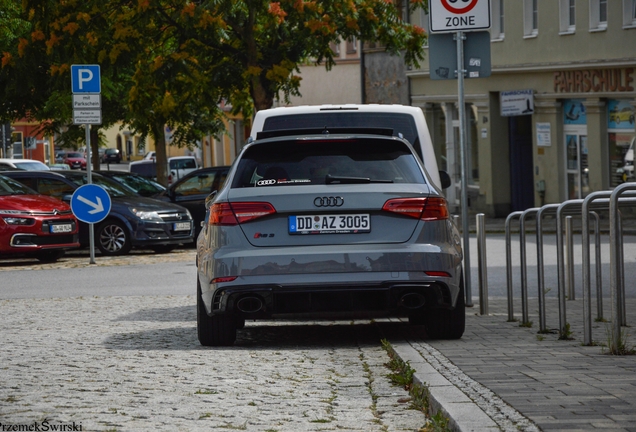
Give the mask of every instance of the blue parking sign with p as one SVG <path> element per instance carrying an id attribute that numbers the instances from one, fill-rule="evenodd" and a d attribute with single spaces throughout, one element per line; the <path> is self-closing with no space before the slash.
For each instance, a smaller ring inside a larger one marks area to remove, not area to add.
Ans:
<path id="1" fill-rule="evenodd" d="M 101 93 L 100 65 L 71 65 L 72 93 L 76 94 L 89 93 Z"/>

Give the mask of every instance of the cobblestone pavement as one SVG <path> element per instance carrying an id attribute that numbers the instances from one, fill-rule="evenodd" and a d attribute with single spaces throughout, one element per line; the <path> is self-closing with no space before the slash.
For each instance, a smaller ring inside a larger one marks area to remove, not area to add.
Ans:
<path id="1" fill-rule="evenodd" d="M 191 296 L 145 296 L 141 297 L 94 297 L 55 299 L 20 299 L 0 301 L 0 424 L 5 425 L 32 425 L 46 421 L 50 424 L 82 427 L 83 431 L 180 430 L 323 431 L 385 431 L 416 430 L 425 425 L 426 419 L 422 413 L 411 409 L 407 392 L 388 381 L 387 354 L 381 347 L 377 326 L 367 322 L 251 322 L 241 331 L 235 347 L 211 349 L 200 347 L 196 337 L 195 297 Z"/>
<path id="2" fill-rule="evenodd" d="M 120 256 L 102 256 L 96 253 L 95 260 L 95 264 L 90 264 L 90 255 L 87 249 L 70 251 L 56 262 L 44 264 L 33 258 L 5 258 L 0 261 L 0 271 L 23 270 L 27 271 L 32 270 L 40 270 L 70 268 L 78 268 L 92 266 L 115 266 L 139 264 L 152 264 L 170 262 L 181 262 L 186 261 L 195 262 L 196 254 L 195 249 L 178 249 L 166 254 L 158 254 L 151 251 L 135 249 L 126 255 Z"/>

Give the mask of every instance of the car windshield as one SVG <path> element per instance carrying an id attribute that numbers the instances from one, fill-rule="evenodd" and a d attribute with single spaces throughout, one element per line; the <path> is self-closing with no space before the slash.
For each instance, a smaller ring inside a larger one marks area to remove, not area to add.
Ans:
<path id="1" fill-rule="evenodd" d="M 92 175 L 92 183 L 103 187 L 109 194 L 112 197 L 137 196 L 138 195 L 131 190 L 115 181 L 102 176 L 96 175 Z M 80 186 L 87 184 L 87 175 L 74 175 L 66 177 L 74 183 Z"/>
<path id="2" fill-rule="evenodd" d="M 15 161 L 14 163 L 16 167 L 22 170 L 36 171 L 39 170 L 49 170 L 49 166 L 48 168 L 44 163 L 37 161 Z"/>
<path id="3" fill-rule="evenodd" d="M 241 157 L 232 185 L 233 188 L 261 186 L 368 183 L 414 183 L 421 184 L 425 182 L 423 175 L 413 153 L 405 143 L 399 140 L 370 138 L 360 139 L 347 137 L 342 139 L 318 139 L 271 142 L 256 144 L 248 148 Z"/>
<path id="4" fill-rule="evenodd" d="M 118 152 L 118 150 L 116 149 L 108 149 L 104 152 L 107 154 L 117 154 Z"/>
<path id="5" fill-rule="evenodd" d="M 132 189 L 134 191 L 143 195 L 150 195 L 159 193 L 167 189 L 158 183 L 144 177 L 136 175 L 127 174 L 123 173 L 124 174 L 113 174 L 112 178 L 125 185 Z"/>
<path id="6" fill-rule="evenodd" d="M 69 158 L 81 158 L 84 156 L 80 153 L 66 153 L 66 157 Z"/>
<path id="7" fill-rule="evenodd" d="M 35 191 L 19 182 L 5 176 L 0 175 L 0 196 L 15 195 L 37 195 L 39 194 Z"/>

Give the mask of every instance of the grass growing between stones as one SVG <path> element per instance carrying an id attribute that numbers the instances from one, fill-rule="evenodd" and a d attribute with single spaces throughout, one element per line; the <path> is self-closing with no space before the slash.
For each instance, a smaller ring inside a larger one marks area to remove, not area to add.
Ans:
<path id="1" fill-rule="evenodd" d="M 408 391 L 411 396 L 411 408 L 421 411 L 427 416 L 427 424 L 418 430 L 418 432 L 450 432 L 449 424 L 449 420 L 441 410 L 433 414 L 430 402 L 430 394 L 428 386 L 429 385 L 414 383 L 413 378 L 415 371 L 408 362 L 401 360 L 387 340 L 381 340 L 383 349 L 387 352 L 390 360 L 384 365 L 392 371 L 388 377 L 394 385 L 399 386 Z"/>
<path id="2" fill-rule="evenodd" d="M 606 328 L 607 354 L 614 355 L 636 355 L 636 348 L 632 346 L 627 343 L 627 339 L 629 335 L 624 328 L 622 328 L 615 344 L 614 338 L 615 337 L 613 326 L 609 325 Z M 605 352 L 605 349 L 602 350 Z"/>

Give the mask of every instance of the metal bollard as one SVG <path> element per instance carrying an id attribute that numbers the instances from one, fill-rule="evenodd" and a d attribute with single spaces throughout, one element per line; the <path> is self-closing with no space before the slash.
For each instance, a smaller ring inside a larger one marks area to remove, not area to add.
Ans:
<path id="1" fill-rule="evenodd" d="M 565 220 L 566 240 L 566 247 L 567 269 L 568 279 L 567 283 L 568 291 L 568 300 L 575 300 L 575 294 L 574 267 L 574 258 L 573 235 L 573 216 L 566 216 Z"/>
<path id="2" fill-rule="evenodd" d="M 511 233 L 510 226 L 511 222 L 514 218 L 518 218 L 524 213 L 521 211 L 517 211 L 509 214 L 505 222 L 506 257 L 507 281 L 507 291 L 508 313 L 508 322 L 514 321 L 513 298 L 513 281 L 512 266 L 511 237 Z"/>
<path id="3" fill-rule="evenodd" d="M 487 276 L 486 253 L 485 216 L 482 212 L 476 215 L 476 229 L 478 252 L 478 264 L 479 286 L 480 315 L 488 315 L 488 287 Z"/>
<path id="4" fill-rule="evenodd" d="M 537 208 L 531 208 L 524 211 L 520 217 L 520 253 L 521 275 L 521 289 L 522 311 L 522 324 L 529 324 L 528 305 L 527 271 L 526 248 L 526 234 L 525 221 L 528 216 L 534 215 L 541 209 Z"/>

